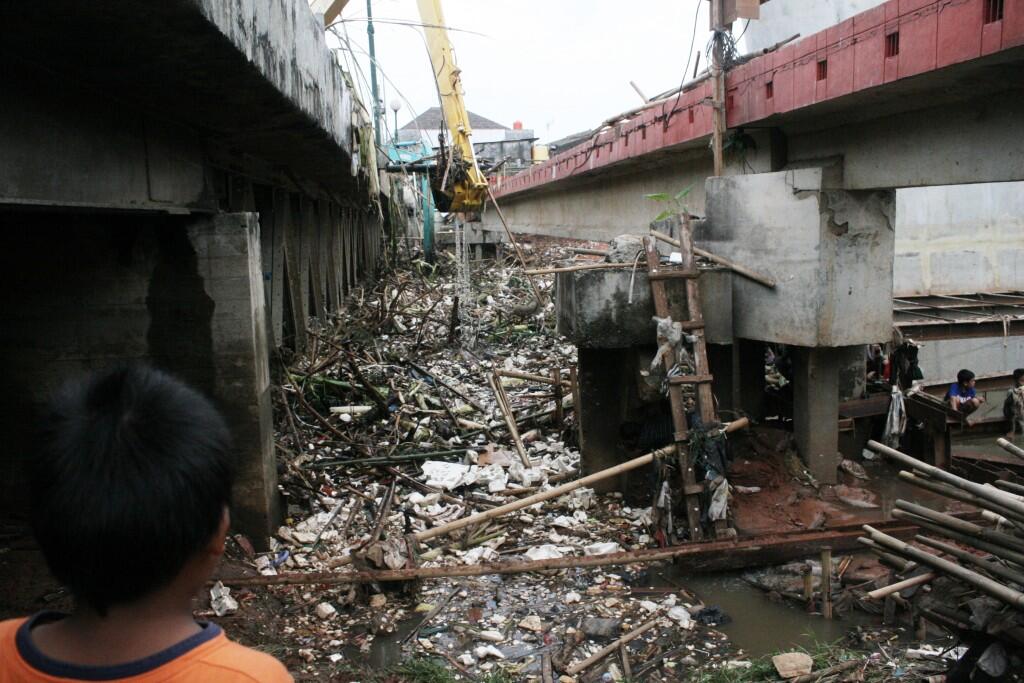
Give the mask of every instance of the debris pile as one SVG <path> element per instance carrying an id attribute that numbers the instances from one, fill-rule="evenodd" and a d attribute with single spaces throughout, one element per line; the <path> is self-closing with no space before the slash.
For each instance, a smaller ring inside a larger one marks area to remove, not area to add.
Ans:
<path id="1" fill-rule="evenodd" d="M 894 576 L 904 578 L 866 594 L 872 600 L 884 599 L 887 619 L 900 607 L 913 611 L 922 631 L 929 622 L 955 634 L 967 645 L 953 671 L 973 680 L 1002 680 L 1008 673 L 1024 669 L 1024 537 L 1024 498 L 1017 483 L 996 480 L 995 485 L 979 484 L 913 458 L 872 440 L 869 447 L 908 468 L 898 476 L 922 489 L 980 509 L 980 519 L 971 521 L 906 500 L 896 500 L 893 517 L 915 523 L 922 531 L 908 543 L 865 524 L 866 536 L 859 540 L 896 571 Z"/>

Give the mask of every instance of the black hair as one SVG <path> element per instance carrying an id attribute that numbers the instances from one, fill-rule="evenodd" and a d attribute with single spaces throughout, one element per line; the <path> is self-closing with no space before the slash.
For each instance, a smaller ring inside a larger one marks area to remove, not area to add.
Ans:
<path id="1" fill-rule="evenodd" d="M 1018 368 L 1013 371 L 1013 379 L 1015 382 L 1020 381 L 1021 378 L 1024 377 L 1024 368 Z"/>
<path id="2" fill-rule="evenodd" d="M 51 571 L 80 600 L 104 616 L 109 606 L 133 602 L 170 583 L 214 535 L 230 500 L 233 472 L 229 432 L 222 417 L 206 397 L 164 372 L 140 365 L 101 370 L 77 381 L 69 382 L 55 395 L 41 418 L 39 451 L 29 459 L 34 532 Z"/>
<path id="3" fill-rule="evenodd" d="M 967 369 L 961 369 L 957 375 L 957 380 L 958 384 L 962 386 L 966 386 L 969 382 L 975 378 L 975 374 L 971 371 Z"/>

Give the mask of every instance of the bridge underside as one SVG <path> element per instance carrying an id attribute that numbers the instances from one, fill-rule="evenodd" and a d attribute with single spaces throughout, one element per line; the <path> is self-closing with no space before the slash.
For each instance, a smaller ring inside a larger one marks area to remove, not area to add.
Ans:
<path id="1" fill-rule="evenodd" d="M 270 390 L 271 351 L 280 345 L 303 349 L 309 316 L 325 317 L 376 263 L 382 230 L 374 159 L 360 152 L 360 128 L 351 93 L 305 0 L 242 3 L 225 0 L 169 0 L 157 3 L 55 2 L 5 3 L 0 9 L 3 105 L 0 109 L 0 292 L 7 323 L 0 334 L 2 425 L 9 447 L 0 460 L 1 499 L 14 509 L 24 502 L 20 459 L 32 451 L 29 427 L 36 405 L 66 378 L 90 369 L 127 361 L 146 361 L 176 374 L 210 394 L 227 417 L 234 435 L 241 477 L 235 496 L 235 524 L 262 546 L 276 523 L 277 492 Z"/>

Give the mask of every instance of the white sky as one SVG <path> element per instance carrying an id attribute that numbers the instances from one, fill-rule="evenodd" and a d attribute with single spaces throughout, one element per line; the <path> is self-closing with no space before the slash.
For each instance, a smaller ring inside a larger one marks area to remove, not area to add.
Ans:
<path id="1" fill-rule="evenodd" d="M 643 103 L 628 81 L 634 80 L 648 98 L 679 85 L 687 58 L 695 12 L 699 11 L 693 52 L 702 52 L 708 40 L 707 0 L 636 0 L 632 3 L 609 0 L 441 0 L 447 26 L 485 35 L 455 31 L 449 33 L 463 77 L 467 109 L 507 126 L 519 119 L 544 142 L 597 126 L 604 119 Z M 385 108 L 397 97 L 395 86 L 407 100 L 399 112 L 399 127 L 438 102 L 427 53 L 418 28 L 382 23 L 388 19 L 419 23 L 416 0 L 373 0 L 377 62 L 393 84 L 381 78 Z M 365 0 L 351 0 L 341 16 L 367 81 L 368 71 Z M 388 127 L 394 127 L 394 113 L 387 107 Z"/>

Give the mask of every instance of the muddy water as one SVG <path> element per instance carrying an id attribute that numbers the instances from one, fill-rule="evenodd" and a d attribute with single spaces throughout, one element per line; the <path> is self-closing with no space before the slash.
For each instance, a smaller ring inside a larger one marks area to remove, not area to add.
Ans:
<path id="1" fill-rule="evenodd" d="M 849 630 L 859 625 L 878 624 L 877 618 L 858 611 L 850 611 L 841 618 L 827 620 L 817 615 L 807 614 L 799 605 L 787 600 L 777 602 L 769 599 L 764 591 L 745 582 L 738 573 L 710 575 L 689 575 L 679 572 L 670 575 L 671 580 L 684 586 L 708 606 L 717 606 L 732 619 L 730 623 L 716 627 L 730 638 L 734 646 L 743 650 L 746 656 L 754 657 L 798 647 L 813 648 L 816 643 L 830 643 L 842 638 Z"/>

